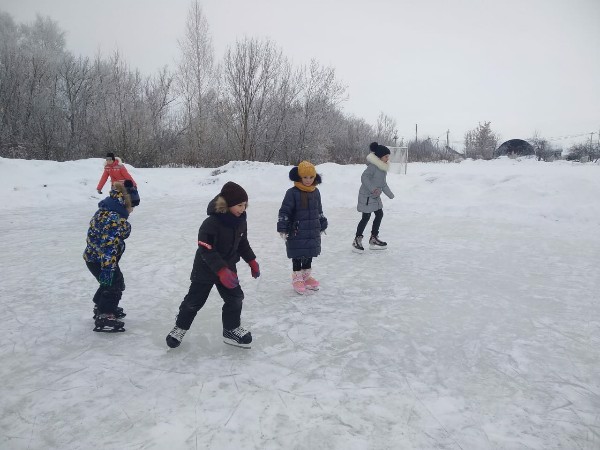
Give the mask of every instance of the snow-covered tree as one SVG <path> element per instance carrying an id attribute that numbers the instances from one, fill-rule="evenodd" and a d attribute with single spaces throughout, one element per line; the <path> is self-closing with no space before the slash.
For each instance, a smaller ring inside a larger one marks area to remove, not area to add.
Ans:
<path id="1" fill-rule="evenodd" d="M 465 157 L 476 159 L 492 159 L 498 144 L 499 136 L 491 130 L 491 122 L 478 123 L 478 127 L 465 133 Z"/>
<path id="2" fill-rule="evenodd" d="M 197 0 L 190 5 L 185 26 L 185 34 L 183 39 L 179 41 L 181 56 L 176 79 L 177 91 L 182 101 L 182 129 L 184 161 L 189 164 L 197 163 L 206 157 L 210 147 L 209 143 L 211 138 L 210 130 L 214 113 L 215 97 L 215 79 L 214 54 L 208 23 Z"/>

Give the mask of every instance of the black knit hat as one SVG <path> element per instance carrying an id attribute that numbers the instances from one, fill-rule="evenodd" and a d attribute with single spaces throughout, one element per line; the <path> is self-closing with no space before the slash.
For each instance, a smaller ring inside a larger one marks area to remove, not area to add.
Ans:
<path id="1" fill-rule="evenodd" d="M 111 152 L 109 152 L 106 154 L 106 158 L 112 158 L 112 160 L 115 160 L 115 154 Z"/>
<path id="2" fill-rule="evenodd" d="M 228 208 L 239 204 L 248 201 L 248 196 L 245 190 L 239 185 L 235 183 L 230 181 L 225 184 L 222 188 L 220 194 L 226 201 Z"/>
<path id="3" fill-rule="evenodd" d="M 369 145 L 371 152 L 372 152 L 379 158 L 381 158 L 386 155 L 390 155 L 390 150 L 386 146 L 380 145 L 376 142 L 374 142 Z"/>

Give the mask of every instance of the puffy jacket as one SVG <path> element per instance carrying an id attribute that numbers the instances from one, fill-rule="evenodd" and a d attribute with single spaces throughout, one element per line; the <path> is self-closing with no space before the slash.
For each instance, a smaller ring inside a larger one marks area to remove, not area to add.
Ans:
<path id="1" fill-rule="evenodd" d="M 367 167 L 364 171 L 361 177 L 361 186 L 359 190 L 358 198 L 357 211 L 364 213 L 370 213 L 383 208 L 383 204 L 381 198 L 381 191 L 393 200 L 394 195 L 388 186 L 386 181 L 387 171 L 390 165 L 385 163 L 372 152 L 367 157 Z M 377 189 L 381 190 L 377 195 L 373 192 Z"/>
<path id="2" fill-rule="evenodd" d="M 115 161 L 111 162 L 105 161 L 104 170 L 100 180 L 96 189 L 101 191 L 107 180 L 109 176 L 112 183 L 119 182 L 123 182 L 126 180 L 131 180 L 135 187 L 137 187 L 137 185 L 129 173 L 119 157 L 115 157 Z"/>
<path id="3" fill-rule="evenodd" d="M 328 222 L 323 212 L 320 194 L 318 188 L 311 192 L 305 192 L 296 187 L 292 187 L 286 191 L 278 216 L 277 232 L 289 234 L 286 242 L 287 258 L 316 257 L 321 253 L 321 232 L 327 230 Z M 314 185 L 321 183 L 321 177 L 317 174 Z M 290 172 L 290 179 L 294 180 L 292 173 L 296 167 Z"/>
<path id="4" fill-rule="evenodd" d="M 246 263 L 256 258 L 247 238 L 247 230 L 246 211 L 239 218 L 230 213 L 223 197 L 219 195 L 208 204 L 207 211 L 208 216 L 201 225 L 198 234 L 198 247 L 194 261 L 192 272 L 190 277 L 192 281 L 218 282 L 217 272 L 223 267 L 227 267 L 236 273 L 236 263 L 242 258 Z"/>
<path id="5" fill-rule="evenodd" d="M 101 283 L 110 285 L 119 260 L 125 250 L 125 240 L 130 236 L 131 226 L 127 219 L 129 214 L 125 207 L 123 193 L 117 190 L 111 190 L 109 197 L 99 202 L 99 209 L 91 219 L 87 233 L 86 246 L 83 257 L 86 262 L 99 262 L 101 266 L 100 281 Z"/>

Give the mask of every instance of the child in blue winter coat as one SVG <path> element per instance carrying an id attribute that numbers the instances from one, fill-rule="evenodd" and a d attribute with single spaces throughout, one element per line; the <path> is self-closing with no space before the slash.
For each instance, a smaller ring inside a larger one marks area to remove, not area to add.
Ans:
<path id="1" fill-rule="evenodd" d="M 353 242 L 353 251 L 362 253 L 364 250 L 362 243 L 363 233 L 370 219 L 371 213 L 375 213 L 375 218 L 372 225 L 371 234 L 369 241 L 370 248 L 374 250 L 383 250 L 387 248 L 387 243 L 379 239 L 379 230 L 383 215 L 383 205 L 380 194 L 385 193 L 390 199 L 394 199 L 394 195 L 388 186 L 386 179 L 389 168 L 389 163 L 390 151 L 386 146 L 380 145 L 376 142 L 370 144 L 370 152 L 367 156 L 367 167 L 364 171 L 361 177 L 361 186 L 359 190 L 358 199 L 357 210 L 362 213 L 362 217 L 357 227 L 356 235 Z"/>
<path id="2" fill-rule="evenodd" d="M 290 180 L 294 182 L 294 187 L 287 190 L 278 215 L 277 230 L 286 242 L 287 257 L 292 259 L 293 270 L 292 277 L 292 285 L 297 294 L 304 294 L 306 290 L 319 290 L 319 283 L 311 274 L 312 258 L 317 257 L 321 252 L 321 235 L 327 228 L 328 222 L 323 212 L 320 193 L 316 186 L 323 181 L 312 163 L 303 160 L 297 167 L 292 168 L 289 174 Z"/>
<path id="3" fill-rule="evenodd" d="M 126 180 L 125 184 L 119 182 L 114 183 L 108 197 L 99 202 L 97 211 L 91 219 L 87 233 L 86 246 L 83 256 L 88 269 L 99 282 L 99 286 L 93 298 L 94 306 L 95 331 L 124 331 L 124 322 L 117 320 L 125 316 L 122 308 L 118 306 L 125 287 L 124 278 L 119 266 L 119 262 L 125 250 L 125 240 L 130 236 L 131 226 L 127 220 L 134 207 L 138 205 L 140 200 L 137 190 L 130 181 Z"/>

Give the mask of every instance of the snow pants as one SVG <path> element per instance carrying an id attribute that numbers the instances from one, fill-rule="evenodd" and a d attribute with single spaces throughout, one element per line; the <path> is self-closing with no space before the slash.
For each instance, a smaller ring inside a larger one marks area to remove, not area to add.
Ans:
<path id="1" fill-rule="evenodd" d="M 118 265 L 117 266 L 114 274 L 112 286 L 104 286 L 100 285 L 93 298 L 93 302 L 98 306 L 98 312 L 101 314 L 106 314 L 114 312 L 117 307 L 122 296 L 122 293 L 125 289 L 125 284 L 123 275 Z M 87 268 L 98 281 L 101 271 L 101 264 L 96 262 L 86 262 Z"/>
<path id="2" fill-rule="evenodd" d="M 176 326 L 185 330 L 189 330 L 194 319 L 199 310 L 204 306 L 213 286 L 216 286 L 218 291 L 224 302 L 222 309 L 222 323 L 224 329 L 231 330 L 240 326 L 241 318 L 242 305 L 244 297 L 244 293 L 239 285 L 233 289 L 229 289 L 219 283 L 192 281 L 188 293 L 184 298 L 180 306 L 176 322 Z"/>

